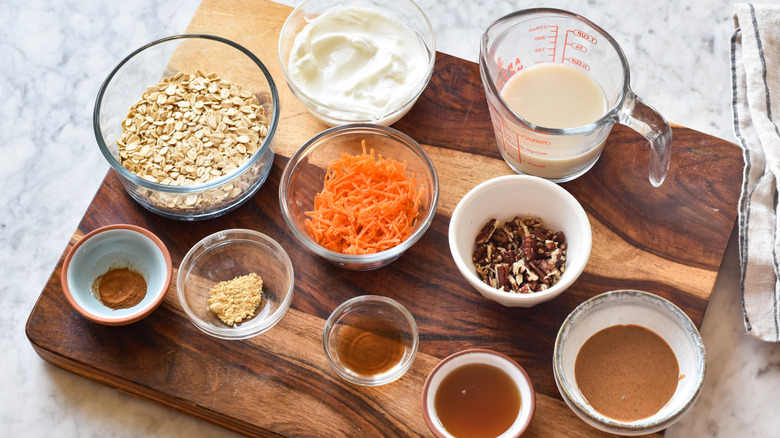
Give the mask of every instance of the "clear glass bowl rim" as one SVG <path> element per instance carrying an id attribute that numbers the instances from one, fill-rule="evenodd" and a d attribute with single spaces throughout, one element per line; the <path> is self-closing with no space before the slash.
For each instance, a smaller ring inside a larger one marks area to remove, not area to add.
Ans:
<path id="1" fill-rule="evenodd" d="M 327 319 L 323 329 L 322 342 L 326 357 L 333 370 L 341 377 L 350 382 L 365 386 L 380 386 L 396 380 L 406 373 L 412 365 L 416 356 L 419 345 L 419 334 L 416 322 L 413 316 L 406 307 L 391 298 L 379 295 L 360 295 L 347 300 L 337 306 Z M 351 375 L 342 369 L 334 362 L 329 345 L 329 341 L 331 330 L 347 309 L 364 305 L 377 305 L 391 308 L 396 311 L 407 321 L 410 334 L 412 335 L 412 343 L 409 354 L 395 371 L 380 378 L 367 378 Z"/>
<path id="2" fill-rule="evenodd" d="M 288 74 L 287 60 L 282 58 L 282 48 L 284 43 L 280 35 L 277 52 L 282 73 L 288 86 L 295 96 L 303 102 L 307 107 L 322 108 L 330 111 L 339 116 L 351 114 L 355 116 L 355 119 L 345 119 L 331 115 L 327 116 L 333 119 L 348 123 L 365 122 L 375 122 L 385 119 L 389 119 L 408 108 L 409 102 L 402 105 L 397 101 L 390 107 L 396 107 L 392 111 L 379 117 L 370 118 L 364 113 L 334 106 L 316 99 L 305 93 L 295 84 Z M 418 85 L 410 102 L 416 101 L 426 88 L 434 69 L 436 54 L 436 40 L 433 26 L 427 15 L 414 0 L 406 0 L 424 19 L 431 41 L 430 47 L 426 43 L 426 48 L 430 50 L 431 55 L 428 60 L 425 74 Z M 303 11 L 310 1 L 304 0 L 289 15 L 282 27 L 281 34 L 282 35 L 296 13 Z M 334 8 L 340 4 L 334 4 Z M 359 119 L 365 117 L 364 121 Z"/>
<path id="3" fill-rule="evenodd" d="M 113 169 L 124 179 L 144 188 L 160 192 L 183 194 L 200 192 L 219 187 L 243 175 L 244 171 L 254 165 L 270 147 L 273 138 L 278 124 L 280 111 L 278 90 L 269 71 L 258 57 L 244 47 L 232 41 L 222 37 L 206 34 L 181 34 L 170 36 L 153 41 L 137 49 L 123 59 L 111 72 L 103 82 L 98 92 L 93 112 L 93 129 L 97 142 L 102 153 Z M 155 183 L 147 180 L 124 168 L 110 151 L 108 146 L 103 140 L 101 125 L 99 120 L 100 110 L 107 87 L 116 74 L 133 58 L 140 53 L 149 48 L 172 41 L 185 39 L 201 39 L 210 40 L 226 44 L 243 53 L 258 66 L 268 82 L 271 94 L 273 109 L 269 122 L 267 134 L 259 149 L 242 165 L 232 172 L 220 178 L 203 183 L 177 186 Z"/>
<path id="4" fill-rule="evenodd" d="M 402 132 L 390 127 L 367 123 L 354 123 L 334 127 L 321 132 L 310 139 L 293 154 L 285 168 L 279 184 L 280 195 L 279 199 L 282 215 L 290 230 L 297 240 L 315 254 L 333 262 L 350 265 L 359 264 L 371 264 L 397 258 L 421 238 L 432 222 L 437 211 L 439 196 L 439 182 L 437 172 L 433 163 L 428 155 L 416 141 Z M 345 131 L 361 131 L 359 130 L 376 131 L 380 134 L 399 139 L 414 151 L 425 163 L 430 173 L 431 182 L 433 189 L 431 204 L 425 217 L 417 219 L 421 221 L 418 228 L 405 240 L 396 246 L 387 250 L 371 254 L 359 255 L 344 254 L 327 249 L 319 245 L 306 233 L 301 231 L 297 225 L 291 211 L 287 209 L 288 186 L 293 171 L 304 156 L 322 140 Z"/>
<path id="5" fill-rule="evenodd" d="M 280 244 L 269 236 L 255 230 L 236 228 L 216 232 L 209 235 L 200 240 L 186 253 L 179 266 L 176 282 L 177 296 L 181 306 L 190 321 L 203 332 L 218 338 L 228 340 L 236 340 L 245 339 L 265 332 L 277 324 L 287 312 L 290 306 L 294 290 L 294 269 L 288 254 Z M 201 256 L 205 252 L 216 246 L 220 246 L 230 243 L 234 235 L 244 235 L 244 240 L 249 240 L 269 246 L 275 251 L 288 271 L 291 279 L 289 286 L 274 312 L 270 314 L 268 318 L 257 324 L 253 324 L 251 319 L 241 325 L 232 327 L 214 327 L 202 322 L 190 307 L 184 294 L 183 287 L 184 281 L 190 270 L 195 255 Z"/>

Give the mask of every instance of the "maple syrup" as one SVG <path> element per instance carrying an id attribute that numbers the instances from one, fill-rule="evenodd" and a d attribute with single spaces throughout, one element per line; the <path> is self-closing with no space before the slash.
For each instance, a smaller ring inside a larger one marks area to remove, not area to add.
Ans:
<path id="1" fill-rule="evenodd" d="M 470 363 L 462 366 L 450 372 L 441 382 L 434 396 L 434 404 L 437 416 L 443 427 L 452 435 L 458 438 L 497 437 L 510 428 L 518 416 L 521 408 L 520 392 L 515 382 L 508 373 L 493 365 L 478 363 Z"/>

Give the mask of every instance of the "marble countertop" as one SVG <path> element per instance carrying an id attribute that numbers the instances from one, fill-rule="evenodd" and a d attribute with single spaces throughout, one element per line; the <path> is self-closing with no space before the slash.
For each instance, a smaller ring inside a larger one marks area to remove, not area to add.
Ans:
<path id="1" fill-rule="evenodd" d="M 231 432 L 116 391 L 53 367 L 36 355 L 24 334 L 25 321 L 108 168 L 96 145 L 91 124 L 92 106 L 99 86 L 116 63 L 134 49 L 157 38 L 184 31 L 199 2 L 186 0 L 150 1 L 82 0 L 75 2 L 61 2 L 0 0 L 0 206 L 0 274 L 0 329 L 0 389 L 0 428 L 2 436 L 133 436 L 235 436 Z M 543 4 L 520 1 L 419 0 L 435 27 L 438 50 L 476 62 L 480 35 L 492 21 L 514 10 L 537 6 L 556 7 L 578 12 L 607 29 L 623 47 L 632 68 L 631 80 L 634 90 L 673 122 L 734 142 L 732 127 L 729 46 L 733 25 L 733 3 L 725 0 L 685 0 L 652 2 L 637 0 L 549 1 Z M 780 404 L 780 346 L 755 340 L 744 334 L 739 304 L 737 251 L 733 235 L 701 330 L 708 353 L 708 372 L 701 398 L 689 414 L 667 431 L 666 437 L 776 437 Z"/>

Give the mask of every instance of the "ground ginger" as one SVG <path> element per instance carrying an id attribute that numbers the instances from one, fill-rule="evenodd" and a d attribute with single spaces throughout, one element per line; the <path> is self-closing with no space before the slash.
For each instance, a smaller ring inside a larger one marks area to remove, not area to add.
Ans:
<path id="1" fill-rule="evenodd" d="M 258 274 L 254 273 L 240 276 L 228 281 L 223 281 L 217 284 L 210 290 L 208 302 L 209 309 L 216 314 L 223 323 L 230 326 L 240 323 L 244 320 L 253 316 L 262 299 L 263 280 Z"/>

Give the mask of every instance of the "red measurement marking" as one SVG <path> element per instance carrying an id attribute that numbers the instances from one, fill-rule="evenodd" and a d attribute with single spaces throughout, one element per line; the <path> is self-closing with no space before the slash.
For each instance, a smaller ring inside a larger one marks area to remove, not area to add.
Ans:
<path id="1" fill-rule="evenodd" d="M 505 123 L 504 118 L 500 116 L 496 117 L 500 114 L 493 105 L 492 103 L 488 102 L 489 111 L 491 115 L 491 120 L 499 147 L 506 153 L 508 157 L 515 160 L 520 164 L 524 163 L 523 154 L 527 153 L 531 155 L 543 156 L 547 156 L 548 152 L 533 148 L 534 144 L 544 146 L 550 146 L 550 141 L 543 139 L 535 138 L 525 134 L 518 130 L 516 126 Z"/>
<path id="2" fill-rule="evenodd" d="M 556 55 L 556 50 L 558 38 L 558 26 L 548 25 L 540 25 L 529 29 L 528 30 L 529 33 L 537 33 L 541 32 L 542 34 L 534 36 L 534 42 L 541 44 L 534 49 L 534 53 L 539 54 L 546 53 L 549 57 L 549 62 L 554 62 Z M 544 61 L 536 61 L 540 63 Z"/>
<path id="3" fill-rule="evenodd" d="M 586 63 L 583 61 L 576 58 L 564 58 L 563 61 L 564 61 L 581 68 L 586 71 L 590 71 L 590 66 Z"/>
<path id="4" fill-rule="evenodd" d="M 536 138 L 526 135 L 518 133 L 518 138 L 523 138 L 526 142 L 540 145 L 544 145 L 548 146 L 552 143 L 547 140 Z M 545 156 L 549 153 L 546 152 L 535 150 L 530 147 L 524 147 L 529 152 L 539 155 Z M 519 145 L 519 139 L 518 142 Z"/>
<path id="5" fill-rule="evenodd" d="M 516 58 L 513 63 L 512 61 L 506 66 L 503 65 L 505 61 L 499 57 L 497 61 L 497 70 L 496 79 L 497 87 L 501 90 L 507 81 L 517 72 L 523 69 L 523 65 L 520 59 Z"/>
<path id="6" fill-rule="evenodd" d="M 548 37 L 549 42 L 547 48 L 550 52 L 549 56 L 551 62 L 554 62 L 556 54 L 557 45 L 558 37 L 558 26 L 546 26 L 550 29 L 550 33 Z"/>
<path id="7" fill-rule="evenodd" d="M 588 48 L 583 44 L 586 42 L 596 45 L 598 44 L 596 38 L 589 34 L 580 30 L 567 30 L 564 43 L 563 52 L 561 58 L 562 62 L 567 61 L 573 64 L 584 68 L 585 70 L 589 70 L 589 66 L 583 62 L 574 58 L 567 58 L 566 51 L 568 47 L 583 53 L 588 53 Z"/>
<path id="8" fill-rule="evenodd" d="M 597 44 L 597 41 L 595 37 L 584 32 L 579 30 L 575 30 L 571 32 L 573 32 L 575 36 L 584 39 L 593 44 Z"/>

